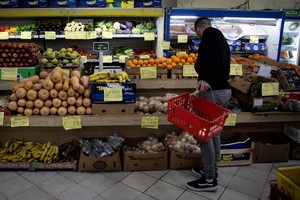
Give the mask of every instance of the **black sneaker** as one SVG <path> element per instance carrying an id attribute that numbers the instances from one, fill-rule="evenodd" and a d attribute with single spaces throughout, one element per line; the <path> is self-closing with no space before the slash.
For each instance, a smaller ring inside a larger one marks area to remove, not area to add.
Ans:
<path id="1" fill-rule="evenodd" d="M 197 179 L 197 180 L 186 183 L 186 188 L 187 188 L 194 191 L 199 192 L 213 192 L 217 190 L 218 188 L 218 184 L 216 179 L 214 179 L 211 183 L 207 182 L 205 178 L 203 177 L 204 178 Z"/>
<path id="2" fill-rule="evenodd" d="M 192 172 L 200 178 L 202 178 L 204 175 L 203 168 L 198 168 L 192 167 Z M 217 180 L 218 176 L 218 174 L 216 171 L 215 173 L 215 177 Z"/>

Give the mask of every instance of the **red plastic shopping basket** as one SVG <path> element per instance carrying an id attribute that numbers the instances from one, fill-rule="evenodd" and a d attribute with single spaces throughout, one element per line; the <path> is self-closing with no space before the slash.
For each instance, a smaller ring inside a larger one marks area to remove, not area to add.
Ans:
<path id="1" fill-rule="evenodd" d="M 180 128 L 188 132 L 204 142 L 210 139 L 221 132 L 224 126 L 227 117 L 230 111 L 210 101 L 200 97 L 193 95 L 189 93 L 184 93 L 180 95 L 168 100 L 168 121 L 169 121 Z"/>

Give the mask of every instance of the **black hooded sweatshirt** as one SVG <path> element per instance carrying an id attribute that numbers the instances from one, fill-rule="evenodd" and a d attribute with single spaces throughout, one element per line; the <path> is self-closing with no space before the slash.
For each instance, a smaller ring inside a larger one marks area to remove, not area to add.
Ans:
<path id="1" fill-rule="evenodd" d="M 228 44 L 221 31 L 215 28 L 209 27 L 204 30 L 200 45 L 199 44 L 198 55 L 195 65 L 195 69 L 198 74 L 198 80 L 203 80 L 207 82 L 211 86 L 212 90 L 229 89 L 230 87 L 228 80 L 229 80 L 230 64 L 230 50 Z"/>

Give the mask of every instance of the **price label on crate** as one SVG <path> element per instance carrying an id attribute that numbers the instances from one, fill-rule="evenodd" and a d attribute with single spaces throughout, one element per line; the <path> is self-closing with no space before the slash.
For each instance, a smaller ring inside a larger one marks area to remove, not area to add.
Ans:
<path id="1" fill-rule="evenodd" d="M 104 88 L 104 101 L 123 101 L 123 97 L 122 88 L 120 87 L 116 88 Z"/>
<path id="2" fill-rule="evenodd" d="M 45 31 L 45 39 L 48 40 L 55 40 L 56 38 L 56 32 L 52 31 Z"/>
<path id="3" fill-rule="evenodd" d="M 0 32 L 0 40 L 8 40 L 9 38 L 9 36 L 8 32 Z"/>
<path id="4" fill-rule="evenodd" d="M 155 36 L 154 33 L 150 33 L 146 32 L 145 34 L 144 32 L 144 41 L 154 41 L 155 40 Z"/>
<path id="5" fill-rule="evenodd" d="M 235 126 L 236 125 L 237 115 L 236 113 L 230 113 L 227 118 L 225 122 L 224 126 Z"/>
<path id="6" fill-rule="evenodd" d="M 161 49 L 164 50 L 169 50 L 170 48 L 170 42 L 164 41 L 162 42 L 160 42 Z"/>
<path id="7" fill-rule="evenodd" d="M 112 39 L 113 38 L 112 33 L 111 31 L 102 31 L 102 39 Z"/>
<path id="8" fill-rule="evenodd" d="M 158 129 L 158 116 L 143 116 L 141 119 L 141 128 L 157 129 Z"/>
<path id="9" fill-rule="evenodd" d="M 83 40 L 87 38 L 86 35 L 87 33 L 84 31 L 77 31 L 76 34 L 76 39 L 78 39 Z"/>
<path id="10" fill-rule="evenodd" d="M 125 63 L 126 62 L 126 58 L 129 56 L 126 55 L 123 55 L 119 56 L 119 63 Z"/>
<path id="11" fill-rule="evenodd" d="M 279 95 L 279 83 L 277 82 L 273 82 L 271 83 L 262 83 L 262 96 L 275 96 Z"/>
<path id="12" fill-rule="evenodd" d="M 103 56 L 103 63 L 112 63 L 113 62 L 112 55 L 105 55 L 107 56 Z"/>
<path id="13" fill-rule="evenodd" d="M 183 77 L 198 77 L 198 75 L 194 68 L 194 65 L 183 65 Z"/>
<path id="14" fill-rule="evenodd" d="M 250 36 L 250 40 L 249 43 L 255 43 L 255 44 L 259 43 L 259 36 Z"/>
<path id="15" fill-rule="evenodd" d="M 86 34 L 86 39 L 96 39 L 97 38 L 97 34 L 96 31 L 87 31 Z"/>
<path id="16" fill-rule="evenodd" d="M 76 32 L 69 31 L 65 31 L 64 33 L 65 35 L 65 39 L 76 39 Z"/>
<path id="17" fill-rule="evenodd" d="M 178 43 L 187 43 L 188 41 L 188 35 L 178 35 L 177 42 Z"/>
<path id="18" fill-rule="evenodd" d="M 11 123 L 11 127 L 25 127 L 29 126 L 29 118 L 27 116 L 23 116 L 21 117 L 11 117 L 10 119 Z"/>
<path id="19" fill-rule="evenodd" d="M 230 75 L 242 75 L 242 64 L 230 64 Z"/>
<path id="20" fill-rule="evenodd" d="M 5 80 L 16 81 L 17 79 L 18 69 L 16 68 L 1 68 L 1 80 Z"/>
<path id="21" fill-rule="evenodd" d="M 157 68 L 155 67 L 140 67 L 140 71 L 141 79 L 156 79 L 157 77 Z"/>
<path id="22" fill-rule="evenodd" d="M 32 39 L 32 32 L 30 31 L 23 31 L 22 33 L 21 31 L 20 39 Z"/>
<path id="23" fill-rule="evenodd" d="M 62 117 L 62 123 L 65 130 L 80 129 L 82 128 L 81 117 L 79 116 L 69 116 L 65 117 Z"/>
<path id="24" fill-rule="evenodd" d="M 176 52 L 176 56 L 180 54 L 186 54 L 186 52 L 182 51 L 178 52 Z"/>
<path id="25" fill-rule="evenodd" d="M 3 126 L 4 122 L 4 112 L 0 112 L 0 126 Z"/>
<path id="26" fill-rule="evenodd" d="M 150 56 L 148 55 L 140 55 L 139 58 L 142 59 L 150 59 Z"/>

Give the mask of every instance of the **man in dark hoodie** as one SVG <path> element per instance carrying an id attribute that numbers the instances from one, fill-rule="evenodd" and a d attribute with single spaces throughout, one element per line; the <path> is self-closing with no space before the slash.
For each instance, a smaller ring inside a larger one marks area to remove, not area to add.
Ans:
<path id="1" fill-rule="evenodd" d="M 198 51 L 198 56 L 195 65 L 195 69 L 198 75 L 198 83 L 197 88 L 199 91 L 200 96 L 216 103 L 222 106 L 226 105 L 229 101 L 231 97 L 231 91 L 229 83 L 230 59 L 230 50 L 228 44 L 221 31 L 215 28 L 211 27 L 211 21 L 207 18 L 198 18 L 195 23 L 195 31 L 197 35 L 201 40 Z M 216 191 L 218 187 L 217 176 L 218 178 L 217 168 L 217 164 L 220 151 L 220 134 L 219 134 L 206 142 L 200 140 L 198 141 L 200 146 L 203 164 L 203 168 L 192 168 L 192 172 L 196 174 L 199 178 L 197 180 L 186 183 L 186 187 L 194 191 Z"/>

